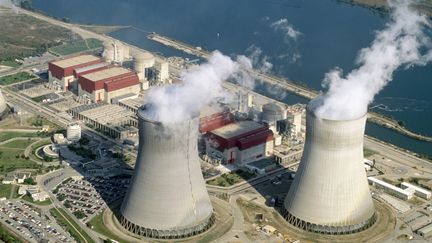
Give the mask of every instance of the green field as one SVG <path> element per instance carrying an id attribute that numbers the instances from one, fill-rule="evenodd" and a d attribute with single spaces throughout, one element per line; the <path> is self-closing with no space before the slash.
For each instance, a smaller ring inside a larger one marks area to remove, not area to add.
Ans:
<path id="1" fill-rule="evenodd" d="M 35 78 L 35 76 L 26 72 L 20 72 L 18 73 L 2 77 L 0 77 L 0 85 L 7 85 L 16 83 L 28 80 L 30 79 Z"/>
<path id="2" fill-rule="evenodd" d="M 14 67 L 19 67 L 20 65 L 21 64 L 14 61 L 10 61 L 8 60 L 6 61 L 0 61 L 0 65 L 8 66 L 11 67 L 16 68 Z"/>
<path id="3" fill-rule="evenodd" d="M 103 212 L 97 215 L 92 219 L 89 222 L 89 223 L 93 228 L 91 229 L 111 239 L 115 240 L 119 242 L 127 242 L 125 241 L 114 234 L 107 228 L 105 226 L 103 223 Z"/>
<path id="4" fill-rule="evenodd" d="M 0 61 L 9 61 L 35 55 L 41 54 L 45 52 L 51 47 L 62 43 L 67 42 L 71 39 L 72 33 L 70 30 L 52 24 L 35 18 L 29 15 L 23 14 L 18 14 L 7 11 L 1 14 L 0 29 Z"/>
<path id="5" fill-rule="evenodd" d="M 9 198 L 11 193 L 11 191 L 13 187 L 13 185 L 9 184 L 0 184 L 0 197 L 4 197 Z"/>
<path id="6" fill-rule="evenodd" d="M 0 132 L 0 142 L 2 142 L 12 138 L 19 137 L 36 137 L 38 136 L 37 132 L 12 132 L 6 131 L 4 132 Z"/>
<path id="7" fill-rule="evenodd" d="M 65 228 L 67 232 L 69 232 L 72 236 L 77 242 L 94 242 L 91 238 L 85 231 L 81 230 L 81 227 L 62 209 L 60 208 L 53 208 L 49 210 L 51 214 L 63 228 Z M 77 230 L 80 230 L 78 234 Z M 59 212 L 60 210 L 61 214 Z"/>
<path id="8" fill-rule="evenodd" d="M 43 117 L 37 116 L 36 116 L 27 120 L 27 122 L 33 126 L 40 127 L 45 126 L 43 125 L 48 125 L 49 127 L 49 131 L 57 130 L 61 128 L 56 124 L 50 121 Z"/>
<path id="9" fill-rule="evenodd" d="M 24 150 L 26 148 L 31 144 L 36 141 L 29 138 L 21 140 L 14 140 L 1 145 L 0 144 L 0 148 L 11 148 L 20 149 Z"/>
<path id="10" fill-rule="evenodd" d="M 91 39 L 82 40 L 57 46 L 51 48 L 50 51 L 56 54 L 63 55 L 68 55 L 79 52 L 86 51 L 102 47 L 102 41 L 93 38 L 89 38 Z"/>
<path id="11" fill-rule="evenodd" d="M 243 181 L 253 178 L 255 174 L 239 170 L 237 171 L 232 172 L 224 174 L 220 176 L 207 182 L 207 184 L 213 185 L 217 186 L 228 187 Z"/>
<path id="12" fill-rule="evenodd" d="M 22 140 L 14 141 L 4 144 L 0 148 L 0 172 L 10 172 L 16 169 L 27 168 L 32 168 L 34 169 L 40 166 L 24 157 L 24 152 L 26 143 L 30 144 L 34 141 Z"/>

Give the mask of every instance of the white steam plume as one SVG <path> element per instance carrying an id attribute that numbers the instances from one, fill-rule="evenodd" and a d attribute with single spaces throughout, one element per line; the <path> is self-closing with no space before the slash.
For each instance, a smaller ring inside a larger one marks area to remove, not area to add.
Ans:
<path id="1" fill-rule="evenodd" d="M 174 124 L 190 118 L 199 112 L 202 107 L 218 100 L 229 100 L 231 96 L 222 88 L 222 82 L 230 78 L 238 78 L 242 68 L 252 68 L 251 61 L 243 56 L 238 57 L 239 62 L 235 62 L 229 57 L 224 55 L 218 51 L 214 51 L 211 55 L 206 63 L 192 67 L 182 72 L 181 77 L 182 83 L 155 88 L 151 89 L 148 94 L 146 102 L 152 104 L 146 111 L 148 117 L 153 120 L 159 121 L 165 124 Z"/>
<path id="2" fill-rule="evenodd" d="M 431 26 L 426 16 L 420 15 L 409 6 L 412 1 L 404 0 L 397 1 L 388 1 L 392 11 L 391 20 L 384 29 L 376 33 L 375 39 L 370 47 L 362 49 L 359 53 L 357 60 L 358 68 L 353 70 L 343 78 L 342 70 L 337 68 L 326 74 L 323 82 L 323 86 L 328 88 L 327 92 L 318 98 L 311 102 L 310 106 L 318 117 L 334 120 L 345 120 L 354 119 L 360 117 L 366 113 L 368 105 L 373 101 L 374 97 L 392 78 L 393 72 L 401 66 L 408 68 L 414 65 L 424 65 L 431 60 L 432 54 L 430 50 L 432 45 L 431 40 L 424 32 L 426 28 Z"/>
<path id="3" fill-rule="evenodd" d="M 8 8 L 15 12 L 16 13 L 18 13 L 18 9 L 15 4 L 16 1 L 6 0 L 0 0 L 0 8 L 4 8 L 2 7 Z"/>
<path id="4" fill-rule="evenodd" d="M 276 31 L 282 31 L 285 36 L 285 38 L 291 38 L 295 40 L 302 34 L 300 31 L 294 29 L 293 25 L 290 24 L 287 19 L 284 18 L 271 23 L 270 27 L 274 29 Z"/>

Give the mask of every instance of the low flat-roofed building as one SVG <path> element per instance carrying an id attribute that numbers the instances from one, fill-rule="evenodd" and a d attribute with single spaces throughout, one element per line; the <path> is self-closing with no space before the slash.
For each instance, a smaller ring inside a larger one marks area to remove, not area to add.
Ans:
<path id="1" fill-rule="evenodd" d="M 405 189 L 407 188 L 411 188 L 415 190 L 415 195 L 422 198 L 427 200 L 431 199 L 432 195 L 431 191 L 425 189 L 407 182 L 402 182 L 401 184 L 401 188 Z"/>
<path id="2" fill-rule="evenodd" d="M 274 150 L 274 158 L 276 162 L 282 165 L 288 165 L 296 163 L 300 161 L 303 151 L 303 146 L 292 146 L 283 145 L 276 147 Z"/>
<path id="3" fill-rule="evenodd" d="M 144 103 L 144 97 L 140 96 L 142 97 L 138 97 L 129 99 L 124 99 L 119 101 L 118 104 L 118 105 L 127 109 L 137 114 L 138 110 Z"/>
<path id="4" fill-rule="evenodd" d="M 16 179 L 14 175 L 10 175 L 6 176 L 2 181 L 2 184 L 12 184 L 16 183 Z"/>
<path id="5" fill-rule="evenodd" d="M 20 183 L 24 183 L 24 180 L 30 177 L 28 175 L 27 173 L 17 173 L 16 175 L 17 183 L 22 184 Z"/>
<path id="6" fill-rule="evenodd" d="M 404 200 L 408 200 L 412 198 L 414 194 L 414 190 L 409 188 L 404 190 L 404 189 L 397 187 L 391 184 L 374 177 L 368 177 L 368 181 L 374 186 L 378 188 L 384 189 L 387 193 L 391 194 L 399 198 Z"/>
<path id="7" fill-rule="evenodd" d="M 49 199 L 49 195 L 45 192 L 41 191 L 43 192 L 39 192 L 31 194 L 31 196 L 33 200 L 33 201 L 37 201 L 39 202 L 44 201 L 48 199 Z"/>
<path id="8" fill-rule="evenodd" d="M 229 163 L 234 163 L 243 164 L 259 160 L 272 155 L 273 151 L 273 132 L 269 129 L 268 125 L 259 123 L 252 121 L 242 121 L 230 124 L 208 132 L 206 136 L 206 152 L 209 157 L 217 159 L 222 159 L 222 161 Z"/>
<path id="9" fill-rule="evenodd" d="M 277 168 L 277 166 L 274 161 L 267 159 L 264 159 L 260 160 L 248 163 L 244 166 L 249 170 L 254 173 L 260 174 L 264 174 Z"/>
<path id="10" fill-rule="evenodd" d="M 87 66 L 90 66 L 101 63 L 104 61 L 98 57 L 91 55 L 85 55 L 80 55 L 51 62 L 48 65 L 49 71 L 48 71 L 50 83 L 57 83 L 61 87 L 63 91 L 69 90 L 78 77 L 74 75 L 76 70 Z"/>
<path id="11" fill-rule="evenodd" d="M 111 103 L 112 99 L 123 95 L 132 93 L 138 95 L 141 89 L 139 79 L 136 72 L 130 70 L 122 67 L 117 66 L 113 66 L 108 68 L 94 72 L 79 76 L 78 81 L 78 95 L 88 97 L 92 101 L 96 103 L 103 101 Z"/>
<path id="12" fill-rule="evenodd" d="M 21 185 L 18 190 L 18 195 L 25 195 L 27 194 L 27 190 L 29 186 L 27 185 Z"/>
<path id="13" fill-rule="evenodd" d="M 417 229 L 417 233 L 421 236 L 425 238 L 430 238 L 428 237 L 432 236 L 432 224 L 429 224 L 423 227 L 418 230 Z"/>
<path id="14" fill-rule="evenodd" d="M 91 124 L 94 128 L 99 130 L 109 135 L 114 138 L 121 138 L 128 135 L 123 135 L 129 131 L 125 128 L 129 126 L 137 127 L 138 125 L 137 119 L 134 113 L 126 109 L 116 105 L 106 104 L 93 104 L 85 105 L 70 109 L 69 111 L 74 117 L 84 121 L 86 123 Z"/>

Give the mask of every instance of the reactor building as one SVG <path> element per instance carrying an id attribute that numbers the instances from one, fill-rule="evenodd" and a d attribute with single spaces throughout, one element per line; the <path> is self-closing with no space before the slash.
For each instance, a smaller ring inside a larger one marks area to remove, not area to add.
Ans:
<path id="1" fill-rule="evenodd" d="M 352 120 L 330 120 L 317 117 L 314 113 L 312 102 L 307 106 L 306 133 L 306 141 L 301 161 L 294 180 L 285 199 L 282 214 L 289 223 L 299 228 L 313 232 L 327 234 L 347 234 L 361 231 L 373 225 L 376 220 L 376 215 L 363 164 L 363 142 L 366 119 L 366 115 Z"/>
<path id="2" fill-rule="evenodd" d="M 139 149 L 133 177 L 127 193 L 121 207 L 119 220 L 122 226 L 132 233 L 146 237 L 164 239 L 174 239 L 192 236 L 208 230 L 214 222 L 213 209 L 201 171 L 197 148 L 198 134 L 198 115 L 191 119 L 169 126 L 153 120 L 149 119 L 146 110 L 151 105 L 147 104 L 138 110 L 139 126 Z"/>

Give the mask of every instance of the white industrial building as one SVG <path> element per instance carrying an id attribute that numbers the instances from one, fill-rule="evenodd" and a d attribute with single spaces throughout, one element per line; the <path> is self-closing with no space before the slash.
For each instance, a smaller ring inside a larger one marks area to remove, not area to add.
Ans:
<path id="1" fill-rule="evenodd" d="M 403 189 L 395 186 L 391 184 L 374 177 L 368 177 L 368 181 L 374 186 L 377 188 L 381 188 L 389 194 L 393 195 L 399 198 L 404 200 L 408 200 L 412 198 L 414 194 L 414 189 L 406 188 L 408 189 Z"/>
<path id="2" fill-rule="evenodd" d="M 81 139 L 81 126 L 78 124 L 70 124 L 67 126 L 66 137 L 69 141 L 75 142 Z"/>
<path id="3" fill-rule="evenodd" d="M 407 182 L 402 182 L 401 184 L 401 188 L 406 189 L 410 188 L 414 190 L 415 191 L 415 195 L 419 197 L 427 200 L 431 199 L 432 195 L 432 193 L 429 191 L 425 189 L 415 185 L 411 184 Z"/>
<path id="4" fill-rule="evenodd" d="M 417 229 L 417 233 L 421 236 L 425 238 L 427 238 L 431 236 L 432 236 L 432 224 L 429 224 L 423 227 L 418 230 Z"/>

